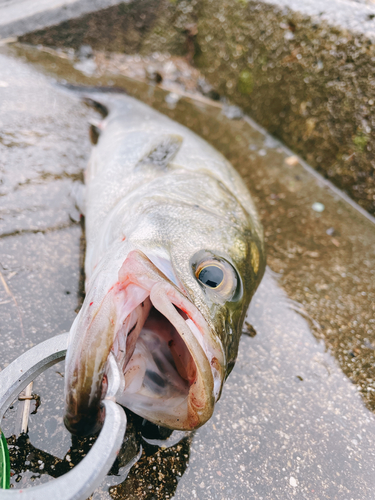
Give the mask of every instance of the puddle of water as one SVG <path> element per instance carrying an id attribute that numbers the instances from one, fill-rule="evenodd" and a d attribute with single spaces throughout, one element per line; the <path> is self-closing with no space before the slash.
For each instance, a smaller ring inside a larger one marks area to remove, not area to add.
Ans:
<path id="1" fill-rule="evenodd" d="M 368 498 L 375 481 L 373 474 L 375 454 L 371 444 L 375 436 L 374 417 L 362 407 L 360 396 L 325 350 L 322 343 L 317 344 L 305 319 L 291 308 L 288 300 L 273 277 L 267 272 L 249 310 L 248 319 L 258 333 L 254 338 L 242 337 L 237 364 L 224 389 L 224 393 L 211 422 L 198 431 L 191 445 L 189 467 L 177 488 L 176 499 L 198 498 L 220 499 L 301 498 L 311 499 Z"/>
<path id="2" fill-rule="evenodd" d="M 375 431 L 373 415 L 363 407 L 359 392 L 370 409 L 375 409 L 375 321 L 374 306 L 375 230 L 372 224 L 308 173 L 274 141 L 244 119 L 228 120 L 217 105 L 180 98 L 170 107 L 164 90 L 114 74 L 88 77 L 73 68 L 73 62 L 25 47 L 17 53 L 56 77 L 75 83 L 120 86 L 200 134 L 225 154 L 244 177 L 257 204 L 265 228 L 269 266 L 280 275 L 278 281 L 269 271 L 252 303 L 248 320 L 258 334 L 242 338 L 238 362 L 224 389 L 223 396 L 211 421 L 189 438 L 165 451 L 140 440 L 140 420 L 132 417 L 122 467 L 144 446 L 141 459 L 131 470 L 125 482 L 126 471 L 110 477 L 93 498 L 205 498 L 209 499 L 290 498 L 369 498 L 375 482 L 374 467 Z M 86 122 L 94 113 L 69 95 L 60 91 L 23 61 L 0 55 L 0 80 L 9 84 L 1 88 L 2 153 L 5 160 L 1 166 L 1 211 L 0 269 L 13 297 L 2 287 L 0 298 L 2 367 L 33 344 L 69 328 L 81 299 L 80 264 L 82 257 L 81 227 L 75 221 L 73 202 L 67 197 L 70 185 L 85 165 L 89 149 Z M 25 463 L 41 460 L 50 476 L 54 475 L 51 465 L 75 463 L 82 454 L 63 428 L 55 394 L 62 394 L 61 374 L 52 373 L 39 381 L 35 390 L 42 398 L 38 413 L 30 419 L 30 443 L 42 451 L 14 462 L 15 477 L 31 485 L 48 479 L 47 473 L 30 481 L 36 469 Z M 302 304 L 308 316 L 320 325 L 313 330 L 316 337 L 323 339 L 354 386 L 311 334 L 310 325 L 280 289 L 282 285 L 290 298 Z M 16 409 L 9 412 L 2 426 L 9 438 Z M 325 205 L 322 213 L 312 210 L 314 202 Z M 26 135 L 25 130 L 39 131 L 37 135 Z M 45 453 L 58 457 L 54 463 Z M 23 322 L 24 338 L 21 333 L 20 316 Z"/>

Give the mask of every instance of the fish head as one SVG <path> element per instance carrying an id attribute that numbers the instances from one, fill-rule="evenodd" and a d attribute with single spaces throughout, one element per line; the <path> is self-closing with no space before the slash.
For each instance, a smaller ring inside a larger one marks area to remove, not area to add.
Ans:
<path id="1" fill-rule="evenodd" d="M 110 352 L 114 353 L 125 380 L 125 388 L 116 401 L 155 424 L 172 429 L 193 430 L 204 424 L 211 417 L 225 380 L 235 363 L 243 323 L 250 300 L 262 277 L 265 265 L 262 238 L 252 216 L 232 196 L 221 208 L 220 212 L 190 203 L 176 203 L 171 210 L 158 200 L 142 212 L 142 217 L 129 226 L 126 238 L 118 238 L 111 251 L 102 258 L 89 282 L 87 293 L 83 306 L 72 328 L 66 362 L 66 393 L 65 424 L 72 433 L 86 435 L 96 432 L 102 424 L 101 400 L 105 397 L 107 361 Z M 221 205 L 225 197 L 225 190 L 221 195 Z"/>
<path id="2" fill-rule="evenodd" d="M 233 368 L 237 357 L 239 343 L 246 314 L 252 297 L 260 283 L 264 274 L 266 262 L 263 231 L 252 203 L 245 208 L 236 196 L 219 180 L 203 178 L 198 183 L 205 188 L 197 187 L 194 191 L 193 186 L 187 179 L 179 190 L 192 193 L 188 205 L 166 215 L 161 214 L 152 220 L 152 225 L 157 227 L 158 221 L 163 220 L 164 230 L 159 232 L 168 235 L 160 240 L 159 246 L 152 249 L 149 254 L 155 263 L 198 311 L 206 326 L 204 337 L 204 350 L 210 360 L 215 382 L 214 394 L 215 402 L 219 399 L 224 382 Z M 211 194 L 209 200 L 202 195 L 202 190 Z M 163 248 L 158 257 L 154 258 L 159 248 Z"/>

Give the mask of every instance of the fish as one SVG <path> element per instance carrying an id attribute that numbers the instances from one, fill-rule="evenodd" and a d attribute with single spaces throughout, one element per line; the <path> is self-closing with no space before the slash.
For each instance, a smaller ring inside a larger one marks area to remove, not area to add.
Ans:
<path id="1" fill-rule="evenodd" d="M 235 364 L 244 320 L 250 301 L 264 274 L 266 261 L 262 226 L 251 196 L 242 179 L 226 158 L 196 134 L 145 104 L 127 95 L 94 91 L 84 99 L 102 113 L 102 118 L 90 125 L 90 135 L 93 146 L 78 201 L 85 218 L 86 253 L 85 258 L 85 300 L 70 330 L 65 369 L 65 424 L 70 433 L 85 436 L 99 432 L 105 418 L 101 402 L 107 391 L 108 356 L 113 353 L 125 383 L 124 391 L 117 398 L 117 403 L 156 425 L 175 430 L 194 430 L 209 420 L 221 395 L 224 383 Z"/>

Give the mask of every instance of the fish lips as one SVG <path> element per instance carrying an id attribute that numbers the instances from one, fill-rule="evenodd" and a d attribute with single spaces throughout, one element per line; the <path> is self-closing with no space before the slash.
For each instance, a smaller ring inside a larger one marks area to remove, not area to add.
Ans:
<path id="1" fill-rule="evenodd" d="M 204 424 L 211 416 L 224 379 L 224 354 L 220 341 L 196 307 L 166 276 L 165 269 L 162 273 L 142 251 L 135 250 L 129 253 L 119 273 L 119 281 L 106 293 L 98 308 L 91 302 L 89 292 L 80 314 L 72 328 L 66 364 L 65 407 L 65 425 L 71 433 L 81 435 L 90 435 L 100 431 L 104 416 L 100 403 L 105 396 L 106 366 L 109 353 L 113 351 L 125 376 L 125 392 L 117 397 L 117 401 L 143 417 L 159 425 L 173 429 L 192 430 Z"/>

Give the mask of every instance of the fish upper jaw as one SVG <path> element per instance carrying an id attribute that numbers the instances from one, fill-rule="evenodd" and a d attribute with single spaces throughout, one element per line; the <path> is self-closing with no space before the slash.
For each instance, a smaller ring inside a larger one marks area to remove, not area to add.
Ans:
<path id="1" fill-rule="evenodd" d="M 100 304 L 90 303 L 90 292 L 72 329 L 66 364 L 65 407 L 65 424 L 73 434 L 88 435 L 98 431 L 102 424 L 101 401 L 103 397 L 103 379 L 109 354 L 112 350 L 125 376 L 125 389 L 123 394 L 118 396 L 117 401 L 143 417 L 159 425 L 174 429 L 191 430 L 203 425 L 211 416 L 223 382 L 225 370 L 225 361 L 222 347 L 218 337 L 212 335 L 207 322 L 195 306 L 142 252 L 136 250 L 129 253 L 119 272 L 119 280 L 106 294 Z"/>

